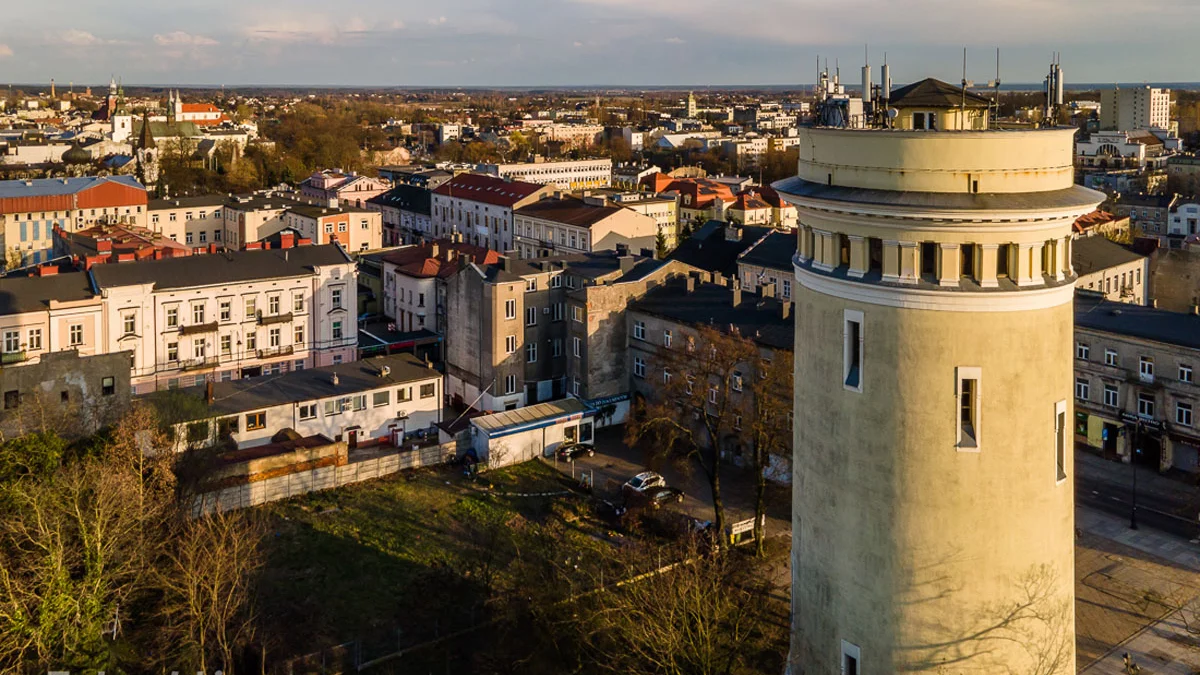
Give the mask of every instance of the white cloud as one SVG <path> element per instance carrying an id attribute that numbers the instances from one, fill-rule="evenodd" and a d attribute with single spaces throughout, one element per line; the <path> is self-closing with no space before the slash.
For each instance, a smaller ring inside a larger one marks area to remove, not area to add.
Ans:
<path id="1" fill-rule="evenodd" d="M 665 43 L 674 45 L 683 44 L 686 42 L 684 39 L 677 37 L 671 37 L 664 40 Z"/>
<path id="2" fill-rule="evenodd" d="M 13 50 L 7 44 L 0 43 L 0 58 L 11 57 L 13 54 Z"/>
<path id="3" fill-rule="evenodd" d="M 583 45 L 585 44 L 579 41 L 574 41 L 573 46 L 577 48 L 585 46 Z"/>
<path id="4" fill-rule="evenodd" d="M 160 46 L 210 46 L 219 44 L 217 40 L 201 35 L 196 35 L 181 31 L 175 31 L 164 34 L 154 34 L 153 41 Z"/>
<path id="5" fill-rule="evenodd" d="M 293 18 L 269 21 L 251 25 L 245 31 L 246 36 L 255 41 L 278 42 L 311 42 L 323 45 L 334 45 L 373 34 L 384 34 L 402 30 L 406 27 L 402 20 L 387 20 L 370 23 L 357 16 L 338 22 L 324 16 L 307 15 L 302 18 Z"/>
<path id="6" fill-rule="evenodd" d="M 444 24 L 447 22 L 447 18 L 444 16 L 440 16 L 438 17 L 429 19 L 428 24 L 432 26 L 436 26 Z"/>
<path id="7" fill-rule="evenodd" d="M 76 29 L 69 29 L 59 36 L 61 41 L 71 45 L 80 46 L 91 46 L 105 43 L 106 41 L 101 39 L 89 32 Z"/>

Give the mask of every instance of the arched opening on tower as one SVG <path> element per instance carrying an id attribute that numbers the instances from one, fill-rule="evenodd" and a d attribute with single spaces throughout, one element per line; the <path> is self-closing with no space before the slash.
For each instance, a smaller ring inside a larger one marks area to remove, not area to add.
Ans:
<path id="1" fill-rule="evenodd" d="M 935 242 L 922 242 L 920 248 L 921 268 L 920 266 L 922 280 L 931 283 L 937 283 L 937 263 L 938 247 Z"/>

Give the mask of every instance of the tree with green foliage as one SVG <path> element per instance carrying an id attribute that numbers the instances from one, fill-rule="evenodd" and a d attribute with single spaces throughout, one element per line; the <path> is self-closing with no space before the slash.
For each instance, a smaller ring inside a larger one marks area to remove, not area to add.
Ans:
<path id="1" fill-rule="evenodd" d="M 668 252 L 667 247 L 667 241 L 664 233 L 661 227 L 659 227 L 656 234 L 655 241 L 655 257 L 660 260 L 665 258 Z"/>

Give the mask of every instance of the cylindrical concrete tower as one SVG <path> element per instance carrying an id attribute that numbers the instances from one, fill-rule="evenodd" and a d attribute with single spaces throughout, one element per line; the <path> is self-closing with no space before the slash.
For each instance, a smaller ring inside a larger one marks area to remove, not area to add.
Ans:
<path id="1" fill-rule="evenodd" d="M 774 184 L 799 214 L 796 301 L 792 623 L 792 675 L 844 675 L 906 673 L 973 673 L 1070 674 L 1075 672 L 1073 585 L 1072 354 L 1074 272 L 1070 260 L 1072 223 L 1098 205 L 1103 195 L 1073 184 L 1072 129 L 986 130 L 986 118 L 956 107 L 953 95 L 944 110 L 925 100 L 918 113 L 900 106 L 893 129 L 804 129 L 800 133 L 798 177 Z"/>

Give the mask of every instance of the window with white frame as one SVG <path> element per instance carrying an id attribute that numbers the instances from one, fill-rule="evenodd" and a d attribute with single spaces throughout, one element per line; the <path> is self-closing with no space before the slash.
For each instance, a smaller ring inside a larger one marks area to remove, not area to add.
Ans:
<path id="1" fill-rule="evenodd" d="M 127 336 L 136 334 L 136 314 L 131 312 L 123 315 L 123 335 Z"/>
<path id="2" fill-rule="evenodd" d="M 276 294 L 268 296 L 268 308 L 269 314 L 273 316 L 279 314 L 281 302 L 280 296 Z"/>
<path id="3" fill-rule="evenodd" d="M 167 352 L 166 357 L 168 363 L 173 363 L 178 361 L 178 342 L 171 342 L 167 344 Z"/>
<path id="4" fill-rule="evenodd" d="M 576 397 L 580 396 L 581 386 L 580 380 L 577 377 L 572 379 L 572 392 Z"/>
<path id="5" fill-rule="evenodd" d="M 1180 402 L 1176 402 L 1176 423 L 1183 426 L 1192 427 L 1192 418 L 1193 411 L 1191 403 L 1179 401 Z"/>
<path id="6" fill-rule="evenodd" d="M 582 351 L 581 346 L 582 342 L 580 337 L 572 337 L 573 351 L 573 355 L 576 357 L 581 357 L 581 353 Z"/>
<path id="7" fill-rule="evenodd" d="M 4 353 L 15 353 L 20 351 L 20 336 L 19 331 L 13 330 L 4 332 Z"/>
<path id="8" fill-rule="evenodd" d="M 221 300 L 219 303 L 219 316 L 221 322 L 229 322 L 231 319 L 231 301 L 227 300 Z"/>
<path id="9" fill-rule="evenodd" d="M 1153 382 L 1154 374 L 1154 363 L 1152 357 L 1142 356 L 1139 360 L 1139 372 L 1140 378 L 1144 381 Z"/>
<path id="10" fill-rule="evenodd" d="M 515 335 L 510 335 L 505 337 L 505 349 L 507 354 L 512 354 L 516 352 L 517 346 L 517 339 Z"/>
<path id="11" fill-rule="evenodd" d="M 1191 365 L 1180 364 L 1178 374 L 1178 378 L 1181 382 L 1188 383 L 1193 383 L 1193 371 Z"/>
<path id="12" fill-rule="evenodd" d="M 550 278 L 550 288 L 560 288 L 562 285 L 562 275 L 555 275 Z"/>
<path id="13" fill-rule="evenodd" d="M 251 319 L 257 315 L 257 300 L 255 296 L 244 297 L 244 318 Z"/>
<path id="14" fill-rule="evenodd" d="M 344 332 L 343 330 L 343 326 L 341 321 L 332 321 L 331 324 L 332 338 L 335 340 L 339 340 L 343 339 Z"/>
<path id="15" fill-rule="evenodd" d="M 1090 396 L 1090 384 L 1088 379 L 1084 377 L 1077 377 L 1075 383 L 1075 394 L 1077 399 L 1085 401 L 1089 400 Z"/>
<path id="16" fill-rule="evenodd" d="M 671 329 L 664 329 L 663 334 L 663 346 L 669 348 L 672 346 L 672 341 L 673 337 Z"/>
<path id="17" fill-rule="evenodd" d="M 843 640 L 841 642 L 841 675 L 861 675 L 861 669 L 860 662 L 861 658 L 861 651 L 858 646 Z"/>
<path id="18" fill-rule="evenodd" d="M 505 394 L 512 394 L 516 393 L 516 387 L 517 387 L 515 375 L 507 375 L 505 378 Z"/>
<path id="19" fill-rule="evenodd" d="M 572 314 L 574 322 L 583 322 L 583 308 L 580 306 L 572 306 Z"/>
<path id="20" fill-rule="evenodd" d="M 1103 405 L 1110 407 L 1119 407 L 1119 389 L 1118 385 L 1105 383 L 1103 386 Z"/>
<path id="21" fill-rule="evenodd" d="M 685 390 L 687 394 L 691 395 L 694 390 L 695 378 L 690 375 L 685 375 Z"/>
<path id="22" fill-rule="evenodd" d="M 1090 353 L 1090 349 L 1088 344 L 1080 342 L 1077 342 L 1076 349 L 1076 358 L 1083 360 L 1087 360 Z"/>
<path id="23" fill-rule="evenodd" d="M 743 376 L 741 372 L 735 370 L 732 375 L 731 380 L 731 386 L 734 391 L 741 392 L 743 389 Z"/>
<path id="24" fill-rule="evenodd" d="M 505 319 L 507 320 L 516 319 L 516 303 L 514 299 L 510 299 L 505 301 Z"/>
<path id="25" fill-rule="evenodd" d="M 535 341 L 531 341 L 526 344 L 526 357 L 527 363 L 535 363 L 537 360 L 537 344 Z"/>
<path id="26" fill-rule="evenodd" d="M 668 367 L 664 367 L 662 370 L 663 376 L 663 385 L 670 385 L 672 378 L 672 373 Z"/>
<path id="27" fill-rule="evenodd" d="M 863 315 L 861 311 L 846 309 L 844 313 L 843 338 L 843 380 L 844 388 L 851 391 L 861 392 L 863 379 Z"/>
<path id="28" fill-rule="evenodd" d="M 1067 422 L 1067 401 L 1060 401 L 1055 404 L 1054 430 L 1055 436 L 1055 447 L 1056 481 L 1060 482 L 1066 479 L 1068 433 Z"/>
<path id="29" fill-rule="evenodd" d="M 717 385 L 710 385 L 708 392 L 708 399 L 709 403 L 714 404 L 718 403 L 719 389 Z"/>
<path id="30" fill-rule="evenodd" d="M 342 308 L 342 288 L 333 288 L 331 291 L 331 306 L 335 309 Z"/>
<path id="31" fill-rule="evenodd" d="M 1109 349 L 1105 349 L 1105 365 L 1114 367 L 1119 365 L 1118 356 L 1117 351 Z"/>
<path id="32" fill-rule="evenodd" d="M 957 367 L 956 372 L 957 387 L 956 392 L 958 412 L 957 419 L 957 447 L 961 450 L 979 451 L 980 447 L 981 423 L 981 409 L 980 389 L 981 369 L 977 367 Z"/>
<path id="33" fill-rule="evenodd" d="M 178 307 L 167 307 L 165 310 L 165 319 L 167 327 L 178 327 Z"/>
<path id="34" fill-rule="evenodd" d="M 35 328 L 29 330 L 27 334 L 27 349 L 33 351 L 42 350 L 42 328 Z"/>
<path id="35" fill-rule="evenodd" d="M 202 340 L 198 340 L 193 343 L 193 355 L 196 360 L 204 360 L 206 353 L 206 341 Z"/>
<path id="36" fill-rule="evenodd" d="M 75 347 L 82 346 L 84 342 L 83 331 L 83 325 L 79 323 L 69 325 L 69 346 Z"/>
<path id="37" fill-rule="evenodd" d="M 552 340 L 552 357 L 562 357 L 562 341 L 559 337 Z"/>
<path id="38" fill-rule="evenodd" d="M 526 292 L 533 292 L 537 290 L 537 278 L 531 278 L 526 280 Z"/>
<path id="39" fill-rule="evenodd" d="M 561 321 L 564 319 L 565 311 L 565 304 L 560 302 L 553 305 L 553 311 L 552 315 L 553 321 Z"/>
<path id="40" fill-rule="evenodd" d="M 304 340 L 304 325 L 294 325 L 293 345 L 299 345 L 303 344 Z"/>
<path id="41" fill-rule="evenodd" d="M 535 326 L 537 323 L 537 307 L 526 307 L 526 326 Z"/>
<path id="42" fill-rule="evenodd" d="M 1153 418 L 1155 413 L 1155 399 L 1153 394 L 1142 392 L 1138 392 L 1137 411 L 1139 416 L 1147 418 Z"/>
<path id="43" fill-rule="evenodd" d="M 640 340 L 645 340 L 645 325 L 644 321 L 636 320 L 638 321 L 634 321 L 633 328 L 633 338 Z"/>
<path id="44" fill-rule="evenodd" d="M 645 378 L 646 366 L 645 360 L 641 357 L 635 357 L 633 365 L 633 373 L 635 377 L 641 378 Z"/>
<path id="45" fill-rule="evenodd" d="M 298 313 L 302 313 L 304 310 L 304 296 L 301 294 L 293 295 L 293 312 Z"/>
<path id="46" fill-rule="evenodd" d="M 317 415 L 317 411 L 316 404 L 311 403 L 307 404 L 301 404 L 299 407 L 299 420 L 308 420 L 315 419 Z"/>
<path id="47" fill-rule="evenodd" d="M 269 347 L 274 348 L 280 347 L 281 343 L 281 329 L 277 327 L 274 327 L 269 330 Z"/>

